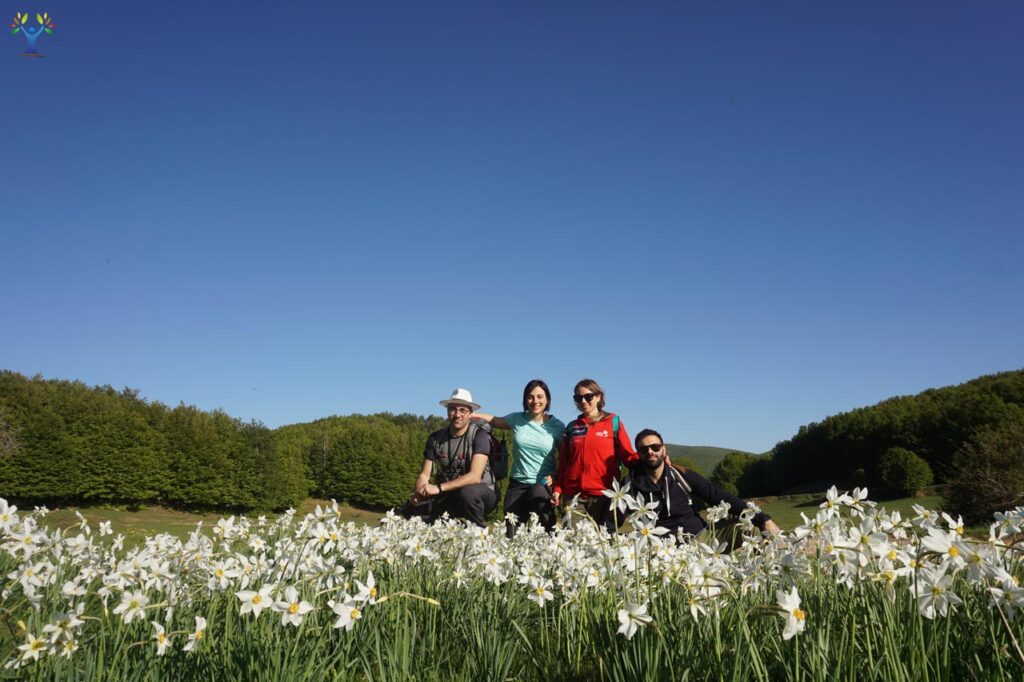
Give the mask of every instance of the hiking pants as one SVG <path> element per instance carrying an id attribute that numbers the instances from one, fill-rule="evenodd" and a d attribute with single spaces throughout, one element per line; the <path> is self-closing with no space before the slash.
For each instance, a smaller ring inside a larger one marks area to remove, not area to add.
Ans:
<path id="1" fill-rule="evenodd" d="M 524 524 L 528 522 L 530 513 L 537 514 L 540 524 L 549 532 L 553 529 L 555 520 L 553 509 L 550 503 L 550 493 L 547 487 L 542 483 L 532 484 L 510 479 L 505 494 L 504 511 L 506 515 L 513 514 L 517 517 L 519 523 Z M 509 538 L 514 537 L 516 525 L 506 520 L 506 534 Z"/>
<path id="2" fill-rule="evenodd" d="M 433 523 L 446 512 L 453 518 L 464 518 L 481 527 L 486 527 L 486 517 L 497 505 L 497 493 L 487 484 L 479 483 L 460 488 L 434 497 L 419 505 L 405 507 L 400 511 L 404 517 L 421 516 L 429 523 Z"/>

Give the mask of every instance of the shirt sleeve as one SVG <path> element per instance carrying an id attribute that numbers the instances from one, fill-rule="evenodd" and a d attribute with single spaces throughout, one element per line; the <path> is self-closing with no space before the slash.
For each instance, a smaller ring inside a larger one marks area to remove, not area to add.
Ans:
<path id="1" fill-rule="evenodd" d="M 692 490 L 693 494 L 711 505 L 717 505 L 724 501 L 729 504 L 731 515 L 738 517 L 747 507 L 746 501 L 722 489 L 695 472 L 688 470 L 683 475 Z M 753 517 L 753 524 L 763 530 L 765 521 L 772 519 L 769 515 L 760 512 Z"/>
<path id="2" fill-rule="evenodd" d="M 628 468 L 633 466 L 638 463 L 639 459 L 638 454 L 634 451 L 627 431 L 620 418 L 619 423 L 618 438 L 615 444 L 615 452 L 617 457 L 622 464 Z"/>
<path id="3" fill-rule="evenodd" d="M 482 428 L 478 428 L 474 437 L 472 455 L 481 454 L 490 455 L 490 438 L 488 433 Z"/>
<path id="4" fill-rule="evenodd" d="M 424 453 L 424 459 L 426 460 L 435 461 L 435 438 L 433 433 L 428 438 L 426 442 Z"/>

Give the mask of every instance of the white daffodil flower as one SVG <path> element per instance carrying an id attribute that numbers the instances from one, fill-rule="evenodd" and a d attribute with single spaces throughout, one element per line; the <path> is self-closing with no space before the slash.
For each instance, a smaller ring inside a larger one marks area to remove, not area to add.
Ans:
<path id="1" fill-rule="evenodd" d="M 640 628 L 647 626 L 653 622 L 653 618 L 647 614 L 648 603 L 639 605 L 632 603 L 628 603 L 624 609 L 620 609 L 617 614 L 620 625 L 617 631 L 618 634 L 622 634 L 627 640 L 632 638 Z"/>
<path id="2" fill-rule="evenodd" d="M 777 590 L 777 604 L 785 620 L 785 624 L 783 632 L 783 639 L 788 640 L 802 632 L 806 624 L 806 613 L 801 607 L 801 601 L 796 587 L 794 585 L 788 593 L 781 590 Z"/>
<path id="3" fill-rule="evenodd" d="M 298 590 L 293 586 L 288 586 L 285 590 L 285 600 L 280 600 L 275 602 L 273 608 L 282 614 L 282 625 L 288 625 L 299 626 L 302 622 L 306 614 L 313 610 L 314 607 L 306 601 L 300 600 Z"/>
<path id="4" fill-rule="evenodd" d="M 274 586 L 269 584 L 265 584 L 258 592 L 249 590 L 238 591 L 236 595 L 241 601 L 240 614 L 244 615 L 250 613 L 256 618 L 258 618 L 263 609 L 271 607 L 273 603 Z"/>

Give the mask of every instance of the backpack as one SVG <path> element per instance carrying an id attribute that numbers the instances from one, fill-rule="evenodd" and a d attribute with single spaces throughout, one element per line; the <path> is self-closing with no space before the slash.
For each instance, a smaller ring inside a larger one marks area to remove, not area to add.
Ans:
<path id="1" fill-rule="evenodd" d="M 487 433 L 490 447 L 489 460 L 489 465 L 494 482 L 507 478 L 509 473 L 509 457 L 507 449 L 504 442 L 496 438 L 493 433 L 490 424 L 486 422 L 479 423 L 471 421 L 469 427 L 469 442 L 473 444 L 476 433 L 476 429 L 483 429 Z"/>

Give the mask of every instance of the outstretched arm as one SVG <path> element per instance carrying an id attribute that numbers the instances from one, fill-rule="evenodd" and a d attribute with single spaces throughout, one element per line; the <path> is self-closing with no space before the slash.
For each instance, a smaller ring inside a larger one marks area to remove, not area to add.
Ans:
<path id="1" fill-rule="evenodd" d="M 470 415 L 470 420 L 475 419 L 484 421 L 492 425 L 492 427 L 507 430 L 511 428 L 507 421 L 502 417 L 484 413 L 475 412 Z"/>
<path id="2" fill-rule="evenodd" d="M 692 470 L 687 470 L 683 475 L 692 490 L 693 494 L 711 505 L 717 505 L 724 501 L 729 504 L 731 515 L 738 517 L 747 507 L 746 501 L 720 488 Z M 762 512 L 754 515 L 753 522 L 760 530 L 773 531 L 769 524 L 774 527 L 774 531 L 778 531 L 778 527 L 767 514 Z"/>

